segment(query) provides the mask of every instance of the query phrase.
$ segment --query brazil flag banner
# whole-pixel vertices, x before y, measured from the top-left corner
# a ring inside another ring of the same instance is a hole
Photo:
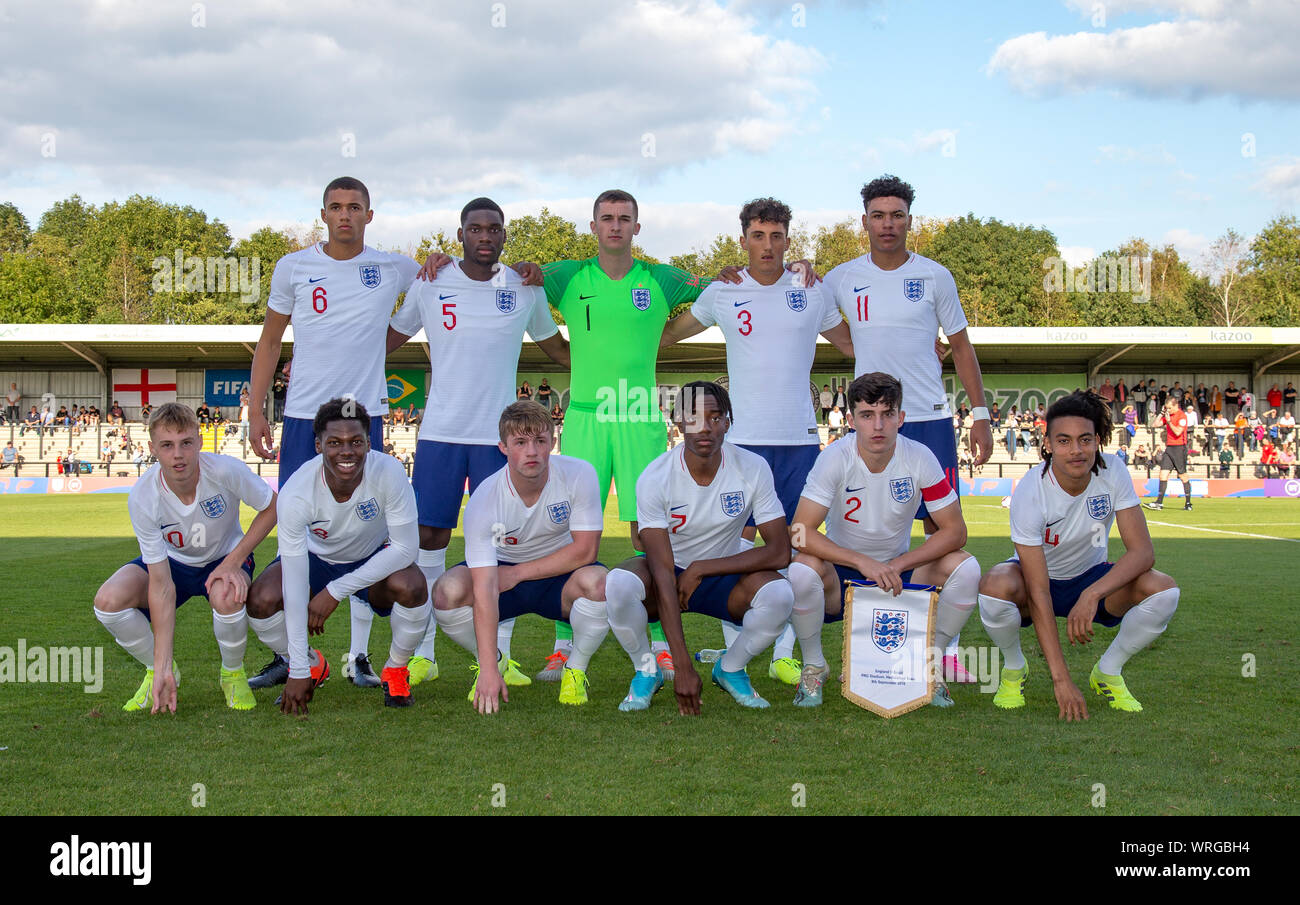
[[[387,396],[390,407],[406,409],[413,403],[421,412],[425,408],[427,399],[425,384],[427,372],[421,369],[394,369],[387,372]]]

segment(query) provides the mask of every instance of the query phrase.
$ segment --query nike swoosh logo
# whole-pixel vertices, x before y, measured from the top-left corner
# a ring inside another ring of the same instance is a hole
[[[861,287],[855,287],[854,292],[861,292],[865,290],[870,288],[870,283],[865,286]]]
[[[170,523],[160,527],[160,530],[165,531],[169,528],[178,526],[180,523]]]
[[[1046,527],[1050,527],[1063,521],[1064,517],[1061,517],[1054,521],[1046,523]]]
[[[732,307],[739,307],[750,303],[753,299],[740,302],[734,302]]]
[[[317,283],[327,278],[316,278],[314,279],[309,279],[309,283]]]
[[[866,486],[863,485],[857,488],[846,487],[846,493],[852,493],[860,491]]]
[[[586,300],[597,297],[594,295],[581,295],[580,293],[579,298],[581,300]]]
[[[686,508],[687,504],[683,504],[678,506],[672,507],[670,507],[670,511],[675,511],[682,508]]]
[[[310,522],[310,525],[313,526],[321,524],[328,524],[329,520],[318,520]]]
[[[439,300],[447,300],[445,299],[456,297],[457,294],[447,294],[446,295],[440,294],[439,296]]]

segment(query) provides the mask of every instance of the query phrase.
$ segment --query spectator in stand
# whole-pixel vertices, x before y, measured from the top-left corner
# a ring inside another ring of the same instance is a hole
[[[833,403],[833,398],[830,389],[829,384],[824,384],[819,399],[823,424],[827,423],[830,410]]]
[[[1120,444],[1117,448],[1116,455],[1124,464],[1127,467],[1129,463],[1129,452],[1127,444],[1121,437]]]
[[[42,435],[47,434],[53,434],[54,424],[54,412],[49,404],[42,406],[41,415],[41,421]]]
[[[998,403],[994,402],[990,409],[990,425],[996,425],[1000,426],[1003,420],[1003,416],[999,409]]]
[[[1113,407],[1113,418],[1117,420],[1119,414],[1130,401],[1130,391],[1122,377],[1116,382],[1115,391],[1115,401]]]
[[[1218,460],[1220,464],[1219,475],[1222,479],[1230,476],[1230,467],[1234,459],[1233,452],[1229,446],[1225,445],[1220,449],[1218,456]]]
[[[135,448],[132,460],[137,470],[137,477],[139,477],[146,458],[143,445],[138,443]]]
[[[1113,420],[1115,420],[1115,387],[1112,383],[1108,375],[1097,392],[1107,404],[1111,411]]]
[[[1033,436],[1033,414],[1028,411],[1024,411],[1019,416],[1017,420],[1019,428],[1019,438],[1021,445],[1026,452],[1030,449]]]
[[[1199,382],[1195,390],[1195,402],[1200,422],[1205,424],[1209,419],[1210,407],[1209,390],[1203,382]]]
[[[11,382],[11,387],[6,396],[6,406],[7,416],[10,423],[17,423],[20,419],[20,405],[22,398],[22,394],[17,387],[16,382]]]
[[[1243,388],[1239,395],[1240,407],[1242,411],[1251,412],[1255,407],[1255,403],[1254,394]]]
[[[1266,399],[1267,407],[1281,413],[1283,406],[1283,396],[1279,383],[1274,383],[1269,389],[1266,394]]]
[[[1041,453],[1045,448],[1046,414],[1043,406],[1041,402],[1034,414],[1033,426],[1034,442],[1037,448]]]
[[[1146,413],[1148,401],[1148,390],[1146,384],[1138,380],[1135,385],[1131,398],[1136,407],[1138,422],[1146,424]]]
[[[1134,405],[1130,402],[1122,410],[1122,415],[1124,427],[1130,441],[1136,436],[1138,414]]]
[[[1194,407],[1189,397],[1189,389],[1182,386],[1180,381],[1176,380],[1173,386],[1170,390],[1170,394],[1178,399],[1184,410]]]
[[[1134,452],[1133,459],[1133,465],[1137,468],[1149,468],[1149,462],[1150,456],[1145,444],[1139,443]]]
[[[828,417],[828,425],[829,425],[828,438],[832,441],[838,438],[844,423],[844,418],[838,405],[833,405],[830,413]]]
[[[1005,435],[1004,440],[1012,461],[1016,460],[1016,454],[1018,427],[1017,407],[1013,405],[1001,424],[1005,431]]]
[[[273,423],[282,423],[284,419],[284,411],[289,377],[282,368],[277,374],[272,384],[273,415]]]
[[[1246,433],[1246,440],[1250,447],[1251,451],[1257,451],[1261,441],[1265,434],[1265,429],[1262,421],[1258,414],[1254,409],[1250,409],[1248,417],[1248,425]]]
[[[12,467],[16,467],[16,460],[17,452],[13,442],[11,439],[4,448],[3,452],[0,456],[0,469]]]
[[[29,430],[33,430],[37,431],[39,436],[41,429],[41,416],[34,405],[32,404],[19,429],[19,436],[21,437]]]
[[[1285,388],[1282,389],[1283,408],[1284,412],[1294,417],[1296,413],[1296,389],[1291,381],[1288,381]]]
[[[1214,448],[1216,452],[1227,447],[1232,429],[1231,424],[1221,411],[1214,417],[1213,426],[1216,442]]]
[[[114,457],[114,451],[111,444],[105,441],[101,449],[101,463],[104,467],[106,476],[111,475],[111,467]]]
[[[1214,384],[1209,393],[1209,401],[1212,418],[1216,418],[1223,412],[1223,396],[1222,392],[1217,384]]]
[[[1233,421],[1234,434],[1233,436],[1237,457],[1244,457],[1246,441],[1246,434],[1248,426],[1248,419],[1244,412],[1238,410]]]
[[[125,423],[125,416],[123,410],[117,400],[114,400],[109,410],[108,417],[108,423],[111,425],[119,425]]]
[[[1240,409],[1240,396],[1241,392],[1235,385],[1235,381],[1230,380],[1223,393],[1225,412],[1229,420],[1234,420]]]
[[[1296,428],[1296,421],[1293,414],[1289,411],[1286,411],[1277,419],[1278,442],[1283,445],[1291,441],[1292,435]]]
[[[408,431],[414,426],[419,424],[420,420],[420,412],[412,401],[408,407],[406,414],[406,422]]]
[[[840,387],[834,392],[832,408],[839,408],[841,415],[841,422],[843,419],[843,414],[847,409],[847,402],[844,388]]]
[[[1194,454],[1196,441],[1200,422],[1199,413],[1195,405],[1192,405],[1184,411],[1186,419],[1186,435],[1187,451],[1189,458]]]
[[[88,410],[88,424],[92,427],[97,427],[101,421],[101,414],[96,405],[91,405]]]
[[[531,400],[532,396],[532,388],[526,379],[518,389],[517,394],[517,401]]]
[[[537,402],[549,411],[552,405],[552,401],[553,392],[548,382],[548,378],[544,375],[537,389]]]
[[[1278,462],[1280,470],[1279,477],[1287,477],[1292,474],[1300,475],[1300,466],[1297,466],[1297,457],[1294,443],[1285,443],[1278,455]]]
[[[393,425],[404,425],[406,421],[406,410],[399,408],[390,410]]]
[[[210,410],[206,402],[200,405],[196,410],[196,415],[201,426],[202,425],[206,425],[210,423],[212,418]]]
[[[76,457],[72,449],[70,447],[64,455],[64,468],[65,474],[78,475],[81,471],[81,463]]]

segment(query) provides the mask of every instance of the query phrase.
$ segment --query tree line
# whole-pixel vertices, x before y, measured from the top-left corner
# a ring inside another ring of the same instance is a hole
[[[1080,267],[1063,264],[1055,236],[1048,229],[971,215],[953,219],[915,218],[908,247],[941,263],[952,272],[970,323],[979,326],[1283,326],[1300,324],[1300,223],[1294,215],[1277,215],[1249,242],[1229,228],[1199,261],[1184,260],[1172,245],[1157,246],[1135,237]],[[324,231],[319,223],[305,233],[265,227],[236,243],[222,222],[197,209],[139,195],[97,206],[74,195],[51,206],[34,229],[13,203],[0,203],[0,322],[57,323],[251,324],[263,320],[272,271],[280,257],[321,240]],[[543,207],[539,213],[509,220],[503,260],[543,262],[591,257],[597,252],[594,236]],[[858,221],[851,219],[827,227],[792,226],[789,260],[810,259],[821,273],[868,251],[868,243]],[[720,234],[707,245],[668,258],[667,262],[705,277],[747,260],[736,235]],[[222,259],[256,261],[257,269],[240,271],[242,282],[213,281],[210,270],[182,273],[176,265]],[[454,235],[442,230],[396,250],[421,260],[432,250],[459,256],[462,250]],[[637,257],[659,262],[634,245]]]

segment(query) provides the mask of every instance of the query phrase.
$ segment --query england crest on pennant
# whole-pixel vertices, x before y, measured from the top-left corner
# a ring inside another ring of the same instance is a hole
[[[892,653],[900,648],[906,640],[907,634],[907,610],[885,610],[877,608],[873,610],[872,639],[876,647],[884,653]]]
[[[506,313],[512,312],[516,306],[516,294],[514,290],[496,290],[496,305],[499,311]]]
[[[905,477],[897,479],[891,479],[889,483],[890,492],[892,499],[899,503],[906,503],[910,501],[914,494],[914,486],[911,477]]]
[[[379,514],[379,508],[376,499],[372,498],[356,505],[356,512],[359,518],[364,521],[374,520]]]
[[[1087,510],[1090,517],[1096,520],[1103,521],[1109,516],[1112,510],[1111,494],[1105,493],[1099,495],[1088,497],[1086,501]]]
[[[360,277],[362,285],[372,289],[378,287],[381,283],[381,268],[377,265],[368,264],[359,266]]]
[[[559,503],[553,504],[548,507],[548,513],[552,522],[556,524],[562,524],[570,518],[570,502],[566,500]]]
[[[204,515],[213,519],[219,518],[226,512],[226,504],[222,495],[219,494],[210,498],[201,501],[200,506]]]
[[[734,492],[725,492],[720,495],[721,507],[725,515],[734,518],[743,512],[745,507],[743,490]]]
[[[806,309],[807,303],[806,291],[802,290],[794,290],[785,292],[788,306],[795,312],[800,312]]]
[[[924,297],[925,292],[923,279],[904,279],[904,292],[905,296],[909,301],[916,302],[921,301]]]
[[[647,288],[636,288],[632,290],[632,300],[634,305],[638,310],[645,311],[650,307],[651,301],[651,291]]]

